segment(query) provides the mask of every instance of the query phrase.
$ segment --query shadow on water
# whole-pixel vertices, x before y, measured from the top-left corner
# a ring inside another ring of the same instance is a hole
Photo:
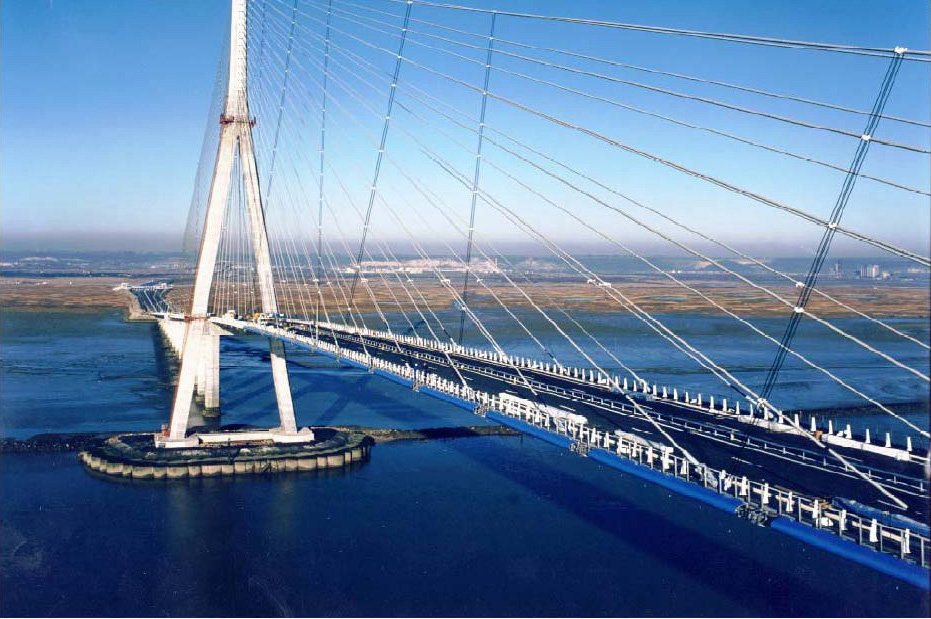
[[[239,393],[234,397],[226,401],[221,401],[221,407],[229,409],[234,409],[254,399],[267,394],[273,387],[269,380],[269,384],[265,384],[264,381],[259,381],[259,384],[252,389]],[[265,413],[270,413],[277,410],[277,406],[273,400],[269,403],[266,403],[259,411]],[[230,386],[230,388],[223,390],[229,392],[236,392],[235,386]],[[257,381],[252,380],[248,384],[255,384]]]
[[[156,376],[160,378],[167,391],[175,383],[178,369],[178,362],[172,350],[156,324],[152,322],[150,331],[153,344],[155,365],[156,369]]]
[[[372,381],[377,378],[364,370],[334,363],[328,358],[310,354],[303,349],[286,346],[293,399],[296,407],[305,411],[299,420],[301,424],[330,425],[351,407],[376,411],[384,423],[410,424],[412,418],[397,411],[410,411],[411,404],[388,394],[385,390],[375,387]],[[224,418],[246,423],[275,422],[276,405],[273,396],[273,383],[267,368],[268,354],[262,350],[266,341],[261,338],[242,338],[223,338],[224,351],[247,359],[250,367],[246,376],[229,376],[227,371],[221,378],[221,399]],[[424,424],[443,423],[444,417],[418,409],[420,419]],[[331,396],[333,400],[326,403],[301,401],[314,394]],[[311,359],[310,364],[303,360],[305,356]],[[383,379],[379,378],[375,384],[380,384]]]
[[[539,497],[607,533],[622,543],[656,559],[673,570],[680,572],[748,608],[759,608],[761,596],[765,597],[767,610],[776,616],[796,614],[800,611],[793,599],[800,596],[818,598],[826,609],[843,609],[842,598],[819,589],[812,589],[805,579],[786,573],[780,574],[780,580],[762,586],[758,575],[772,572],[773,566],[758,560],[749,554],[739,555],[722,546],[721,542],[694,527],[684,526],[656,510],[674,508],[681,499],[675,498],[671,500],[660,491],[653,496],[655,511],[631,501],[628,496],[595,484],[536,459],[528,468],[496,468],[494,460],[488,452],[460,449],[454,440],[452,448],[472,462],[503,476]],[[759,544],[759,535],[776,535],[734,518],[727,531],[748,543]],[[697,512],[700,521],[714,521],[726,516],[713,511],[711,515],[699,513],[711,509],[691,504],[685,512]],[[638,483],[627,476],[625,484]],[[720,564],[720,558],[726,558],[727,564]],[[612,507],[604,509],[606,503]]]
[[[329,425],[335,422],[340,413],[344,411],[352,404],[365,404],[365,399],[361,397],[354,397],[350,396],[348,391],[344,390],[338,392],[336,400],[315,418],[314,422],[320,425]],[[311,379],[305,387],[300,391],[301,395],[308,394],[314,392],[319,385],[315,384],[318,381]],[[367,377],[362,380],[357,381],[358,389],[357,393],[363,393],[370,381],[372,377]],[[394,403],[387,399],[381,399],[382,403],[389,404]]]
[[[569,456],[532,438],[510,438],[493,448],[473,449],[475,439],[446,441],[444,446],[462,456],[465,461],[526,490],[534,498],[558,508],[555,513],[566,512],[620,542],[620,557],[603,556],[604,563],[611,572],[624,573],[625,567],[611,565],[643,554],[665,567],[655,574],[661,580],[665,570],[678,575],[671,582],[679,582],[682,576],[726,598],[753,614],[830,616],[856,614],[859,595],[890,596],[888,581],[875,573],[722,514],[597,465]],[[287,569],[271,569],[275,561],[238,561],[235,550],[225,551],[222,557],[196,551],[201,539],[238,539],[273,527],[276,543],[293,538],[294,549],[326,531],[307,529],[307,484],[316,485],[322,480],[338,481],[342,486],[327,488],[338,501],[367,463],[359,463],[345,469],[236,477],[202,478],[172,481],[116,479],[116,483],[166,492],[166,540],[171,555],[188,558],[180,573],[159,583],[161,587],[181,586],[173,578],[181,577],[191,598],[248,613],[290,616],[304,599],[287,580]],[[535,550],[508,548],[499,551],[515,553],[514,561],[525,555],[536,557]],[[495,612],[494,603],[486,601],[472,612]],[[243,497],[267,499],[260,505],[239,503]],[[850,596],[850,582],[863,583],[857,596]],[[510,516],[499,511],[494,516],[504,527]],[[524,439],[538,448],[527,451],[522,448]],[[839,574],[844,587],[829,585]],[[511,452],[502,467],[501,449]],[[905,607],[900,604],[889,606],[893,614]],[[381,610],[387,615],[396,614],[388,605]],[[594,482],[579,476],[591,471]],[[279,567],[286,568],[296,557],[290,557]],[[231,520],[230,510],[242,512]],[[306,561],[320,560],[307,553]],[[250,513],[262,514],[254,521]],[[658,609],[668,605],[656,601]],[[233,530],[245,524],[247,530]]]

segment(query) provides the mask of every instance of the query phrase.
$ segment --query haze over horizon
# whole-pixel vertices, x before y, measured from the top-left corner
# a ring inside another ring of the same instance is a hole
[[[54,236],[40,235],[20,237],[0,235],[0,257],[15,255],[69,254],[94,253],[181,254],[181,236],[170,234],[113,234],[106,235],[70,235]],[[755,257],[764,260],[783,258],[811,258],[814,254],[814,248],[784,243],[754,244]],[[848,242],[832,253],[831,260],[866,259],[901,261],[901,259],[872,247]],[[607,243],[566,241],[560,245],[574,254],[628,257],[621,251]],[[696,258],[665,243],[632,243],[632,249],[646,256],[659,257]],[[524,241],[504,241],[497,244],[498,249],[509,254],[532,257],[551,256],[550,252],[532,243]],[[709,244],[703,245],[693,244],[693,246],[716,258],[734,259],[733,255]],[[400,255],[414,254],[405,239],[385,241]],[[421,244],[436,258],[444,257],[445,244],[436,241]],[[928,246],[907,248],[928,253]],[[334,256],[346,255],[336,251]],[[351,244],[359,239],[348,239]]]

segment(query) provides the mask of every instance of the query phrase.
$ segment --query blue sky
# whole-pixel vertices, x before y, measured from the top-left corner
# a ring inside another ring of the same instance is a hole
[[[225,0],[6,0],[0,9],[5,31],[0,44],[4,70],[0,74],[0,201],[0,227],[6,246],[172,249],[179,244],[188,208],[228,10]],[[533,2],[526,0],[484,0],[474,5],[684,28],[888,47],[928,48],[928,3],[916,1],[743,2],[664,0]],[[839,58],[837,54],[783,53],[728,44],[702,45],[676,38],[566,29],[554,34],[563,47],[665,69],[707,76],[869,109],[886,61]],[[836,176],[823,178],[765,164],[743,171],[729,149],[711,150],[704,143],[639,122],[545,98],[552,108],[612,135],[626,134],[633,144],[800,203],[823,216],[841,183]],[[920,248],[927,244],[927,198],[880,190],[861,181],[851,207],[851,222]],[[619,178],[637,197],[653,199],[673,212],[713,227],[720,216],[718,194],[698,194],[643,162],[623,162],[624,172],[592,160],[592,171]],[[797,138],[777,126],[763,126],[756,134],[748,119],[726,118],[679,101],[666,101],[633,92],[628,102],[772,142],[790,139],[792,148],[847,165],[855,145],[800,133]],[[887,112],[928,121],[928,64],[904,67]],[[928,157],[879,153],[874,148],[865,171],[928,189]],[[524,22],[500,20],[500,36],[553,44],[547,29],[528,30]],[[754,237],[755,211],[733,212],[738,238],[769,243],[776,235]],[[488,114],[533,138],[540,135],[538,125],[491,105]],[[889,138],[928,146],[928,133],[888,126]],[[565,152],[579,158],[603,156],[583,143],[564,142]],[[531,87],[499,83],[500,91],[519,96],[546,98]],[[481,31],[486,16],[462,16],[461,24]],[[428,55],[441,68],[455,74],[455,62]],[[430,81],[406,69],[402,76],[428,87]],[[791,226],[773,221],[780,238],[791,237]],[[361,0],[365,4],[397,13],[395,5]],[[568,206],[587,208],[562,192]],[[798,242],[808,246],[816,236],[809,234]]]

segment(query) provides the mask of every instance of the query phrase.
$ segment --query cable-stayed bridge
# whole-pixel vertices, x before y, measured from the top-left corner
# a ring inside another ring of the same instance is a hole
[[[825,262],[846,252],[888,256],[920,286],[928,282],[927,227],[929,124],[919,99],[931,54],[902,47],[855,46],[679,29],[406,0],[231,0],[230,36],[221,58],[185,235],[190,281],[178,281],[170,294],[137,286],[139,302],[155,316],[181,359],[171,421],[155,442],[161,448],[195,448],[214,439],[189,429],[192,406],[220,409],[219,337],[244,331],[267,336],[280,421],[264,438],[284,444],[314,441],[292,401],[285,347],[306,347],[604,463],[922,586],[928,586],[928,415],[907,413],[836,357],[856,358],[922,395],[928,384],[928,329],[886,316],[830,281]],[[765,365],[748,369],[718,358],[672,314],[652,310],[651,289],[676,293],[666,301],[725,318],[740,334],[733,347],[768,356]],[[660,358],[673,357],[714,381],[711,390],[676,384],[592,326],[588,308],[608,317],[624,316],[643,330]],[[824,420],[800,407],[790,379],[803,370],[885,422],[880,433],[854,421]],[[805,267],[790,271],[764,256],[758,245],[780,239],[805,249]],[[636,265],[635,276],[618,276],[591,248]],[[689,260],[690,268],[669,268],[663,253]]]

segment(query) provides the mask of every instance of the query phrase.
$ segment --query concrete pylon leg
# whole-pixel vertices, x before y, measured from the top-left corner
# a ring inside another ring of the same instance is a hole
[[[205,377],[204,396],[205,414],[218,414],[220,406],[219,390],[220,382],[219,369],[220,371],[220,335],[210,333],[204,337],[205,344],[202,348],[205,364]]]
[[[245,189],[246,205],[248,213],[255,257],[258,284],[264,313],[278,313],[278,308],[266,226],[262,205],[250,126],[243,125],[239,138],[240,158]],[[296,434],[297,430],[283,342],[273,337],[270,341],[271,364],[274,384],[279,412],[281,431],[286,434]]]
[[[201,341],[207,322],[203,319],[186,322],[186,334],[181,359],[181,364],[170,424],[170,438],[177,440],[183,439],[186,434],[187,426],[195,384],[196,376],[202,350],[202,345]]]
[[[269,341],[270,346],[272,371],[279,413],[281,431],[286,434],[295,434],[297,430],[295,416],[287,372],[285,351],[283,341],[272,337]]]
[[[175,440],[184,440],[190,414],[191,402],[199,369],[202,349],[201,339],[207,332],[207,313],[209,296],[230,187],[232,163],[236,142],[235,130],[227,125],[222,129],[207,210],[202,240],[195,277],[190,314],[186,317],[187,323],[178,323],[184,326],[185,334],[181,354],[181,369],[172,410],[170,426],[170,439]]]

